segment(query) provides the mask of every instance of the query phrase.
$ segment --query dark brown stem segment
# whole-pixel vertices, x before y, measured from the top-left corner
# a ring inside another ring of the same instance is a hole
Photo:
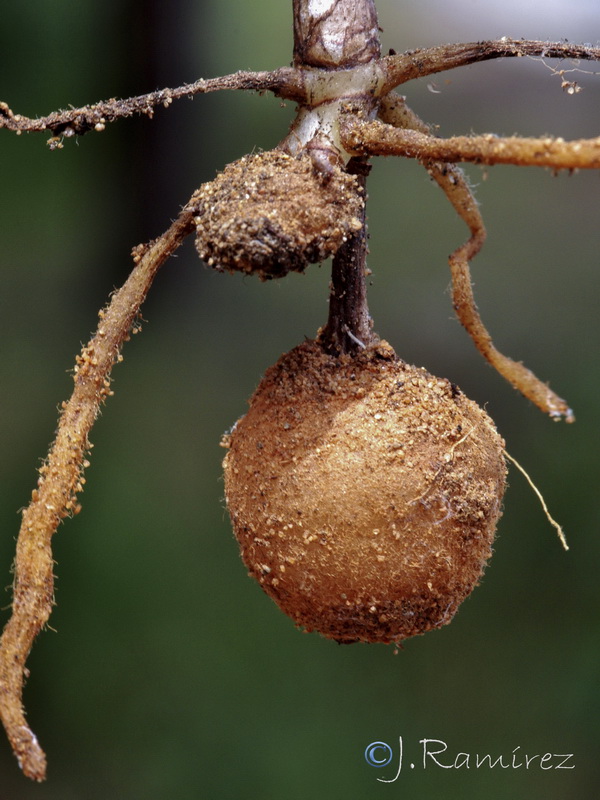
[[[353,353],[365,348],[375,337],[372,330],[372,321],[368,311],[366,281],[367,272],[366,259],[367,251],[366,212],[363,208],[361,230],[344,244],[333,258],[328,322],[320,332],[318,338],[325,350],[333,355],[344,353]],[[362,191],[365,192],[366,178],[368,167],[364,161],[356,159],[349,162],[348,171],[358,174]]]
[[[133,254],[136,265],[123,287],[114,294],[106,309],[100,312],[100,323],[96,333],[77,358],[74,377],[75,386],[70,400],[63,404],[56,437],[40,473],[37,489],[33,491],[31,503],[23,513],[15,557],[12,613],[0,640],[0,715],[15,754],[25,775],[37,781],[45,780],[46,758],[35,736],[27,724],[22,703],[22,690],[27,672],[25,664],[34,640],[49,618],[54,601],[53,561],[50,541],[63,518],[78,511],[76,496],[82,489],[84,468],[88,465],[85,456],[91,446],[88,437],[101,405],[110,393],[110,374],[124,341],[128,339],[142,303],[158,269],[193,229],[193,213],[187,206],[163,236],[148,245],[136,248]]]

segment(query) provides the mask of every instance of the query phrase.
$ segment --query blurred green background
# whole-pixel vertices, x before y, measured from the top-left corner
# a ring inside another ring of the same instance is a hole
[[[456,382],[493,415],[510,451],[529,471],[567,532],[572,550],[565,554],[524,479],[512,469],[494,557],[482,583],[449,627],[408,642],[398,656],[384,646],[340,647],[315,635],[302,635],[246,575],[224,509],[219,438],[240,414],[265,368],[326,321],[328,265],[269,284],[208,271],[196,258],[190,241],[161,271],[144,308],[144,332],[127,345],[111,399],[92,434],[94,449],[81,515],[64,524],[55,538],[58,607],[32,651],[26,701],[30,721],[49,757],[49,782],[37,787],[21,776],[7,744],[0,740],[0,800],[107,798],[379,798],[593,798],[599,785],[599,536],[598,294],[599,282],[598,174],[558,175],[517,167],[469,168],[488,227],[488,244],[473,266],[479,308],[500,349],[529,365],[570,401],[578,417],[575,426],[551,423],[484,364],[451,312],[446,256],[467,234],[425,172],[413,163],[383,158],[374,165],[369,191],[371,306],[377,329],[405,359]],[[26,504],[56,424],[56,406],[70,393],[73,357],[96,324],[96,312],[129,272],[129,248],[162,232],[195,188],[231,160],[282,139],[294,109],[270,97],[230,93],[180,101],[153,119],[131,119],[49,153],[43,135],[17,137],[0,130],[0,453],[0,568],[8,587],[20,506]],[[271,69],[291,61],[291,3],[280,0],[177,2],[32,0],[1,5],[0,98],[28,116],[243,69]],[[523,59],[477,65],[406,86],[410,104],[444,134],[479,132],[596,136],[600,131],[600,77],[573,73],[585,91],[570,97],[543,63]],[[598,42],[600,30],[597,2],[382,1],[378,4],[385,51],[507,35]],[[574,770],[421,768],[419,739],[446,741],[449,764],[457,753],[574,753]],[[389,742],[397,756],[398,736],[404,739],[406,767],[394,784],[377,782],[395,776],[396,762],[379,771],[365,763],[364,750],[371,741]]]

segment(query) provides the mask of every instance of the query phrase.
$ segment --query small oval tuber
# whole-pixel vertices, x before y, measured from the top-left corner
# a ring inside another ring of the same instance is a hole
[[[290,271],[303,271],[309,264],[320,262],[333,255],[350,236],[360,230],[364,199],[357,179],[336,165],[329,165],[326,173],[320,172],[307,152],[294,157],[278,149],[243,157],[226,167],[213,181],[203,184],[191,199],[197,229],[196,246],[200,257],[209,265],[217,269],[258,274],[263,280],[284,276]]]

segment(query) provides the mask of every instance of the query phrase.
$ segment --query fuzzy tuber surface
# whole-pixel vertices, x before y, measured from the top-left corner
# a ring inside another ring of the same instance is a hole
[[[224,461],[226,500],[243,559],[251,575],[297,625],[340,642],[396,642],[447,624],[478,582],[490,556],[505,485],[504,443],[487,414],[451,383],[401,361],[386,342],[377,342],[355,356],[332,357],[316,342],[308,341],[286,354],[267,371],[250,402],[249,410],[223,442],[229,449]]]
[[[208,265],[217,269],[258,274],[263,279],[282,277],[290,271],[304,271],[309,264],[320,262],[333,255],[350,236],[361,229],[361,218],[364,202],[358,180],[335,165],[325,174],[319,172],[309,155],[291,156],[281,150],[273,150],[244,157],[226,167],[213,181],[203,184],[192,199],[197,230],[196,245],[199,255]]]

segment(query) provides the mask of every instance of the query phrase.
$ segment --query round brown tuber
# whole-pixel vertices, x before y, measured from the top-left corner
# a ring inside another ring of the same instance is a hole
[[[333,255],[346,240],[360,229],[364,200],[356,178],[335,165],[330,165],[326,173],[319,172],[309,154],[291,156],[280,149],[246,156],[227,166],[213,181],[203,184],[192,199],[197,231],[196,246],[200,256],[208,265],[220,270],[239,271],[258,274],[262,279],[281,277],[291,271],[303,271],[311,263],[317,263]]]
[[[451,383],[399,360],[387,342],[377,342],[356,355],[330,356],[317,342],[309,341],[293,349],[268,370],[252,398],[248,412],[223,441],[229,449],[224,461],[226,499],[244,563],[268,595],[300,626],[341,642],[396,642],[447,624],[478,582],[490,555],[505,485],[504,444],[488,415]]]

